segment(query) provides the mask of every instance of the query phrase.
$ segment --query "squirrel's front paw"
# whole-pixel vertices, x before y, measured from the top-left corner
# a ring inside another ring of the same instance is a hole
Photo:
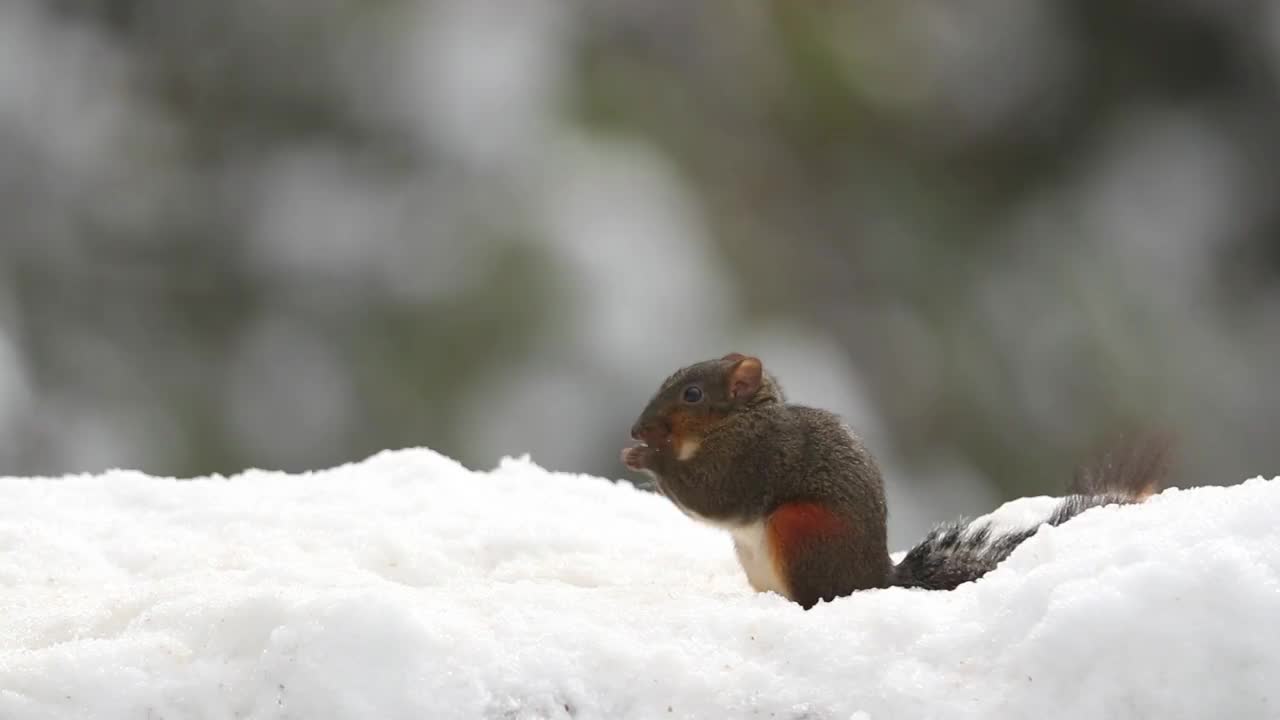
[[[621,454],[621,461],[628,469],[639,471],[648,469],[652,455],[652,449],[644,444],[632,447],[624,448]]]

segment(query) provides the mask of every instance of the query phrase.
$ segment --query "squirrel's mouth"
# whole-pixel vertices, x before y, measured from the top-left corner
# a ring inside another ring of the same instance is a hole
[[[670,426],[664,423],[650,423],[633,427],[630,437],[644,446],[654,447],[671,442],[674,438]]]

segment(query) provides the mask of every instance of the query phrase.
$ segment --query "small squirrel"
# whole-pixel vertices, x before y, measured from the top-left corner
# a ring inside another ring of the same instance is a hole
[[[950,590],[991,570],[1037,529],[995,535],[988,527],[971,527],[966,520],[937,527],[895,566],[888,553],[885,496],[880,469],[860,440],[833,412],[786,403],[781,388],[759,359],[736,353],[682,368],[665,380],[630,431],[639,444],[622,450],[621,460],[628,468],[652,474],[658,490],[691,518],[728,530],[750,585],[757,591],[773,591],[807,608],[859,590],[897,586]],[[1138,502],[1159,489],[1167,470],[1166,445],[1159,441],[1135,444],[1104,456],[1098,464],[1078,473],[1065,497],[1045,522],[1055,526],[1096,505]]]

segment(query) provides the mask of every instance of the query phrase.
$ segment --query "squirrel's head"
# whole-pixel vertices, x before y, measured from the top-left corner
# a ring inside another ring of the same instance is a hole
[[[688,459],[694,455],[704,438],[717,426],[733,415],[765,404],[783,402],[782,393],[773,378],[766,373],[760,360],[754,357],[733,353],[722,358],[698,363],[679,370],[665,380],[631,429],[631,437],[649,446],[670,451],[679,459]]]

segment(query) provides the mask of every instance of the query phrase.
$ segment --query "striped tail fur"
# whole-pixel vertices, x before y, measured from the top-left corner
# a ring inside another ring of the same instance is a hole
[[[1068,493],[1042,523],[1054,526],[1060,525],[1090,508],[1104,505],[1138,503],[1162,489],[1170,471],[1172,442],[1168,435],[1155,432],[1125,436],[1102,452],[1090,463],[1079,468],[1067,488]],[[894,570],[894,586],[947,590],[980,577],[993,569],[1011,554],[1015,548],[1038,531],[1039,526],[1008,532],[993,531],[989,524],[974,527],[970,520],[964,519],[937,527],[919,544],[907,553]]]

